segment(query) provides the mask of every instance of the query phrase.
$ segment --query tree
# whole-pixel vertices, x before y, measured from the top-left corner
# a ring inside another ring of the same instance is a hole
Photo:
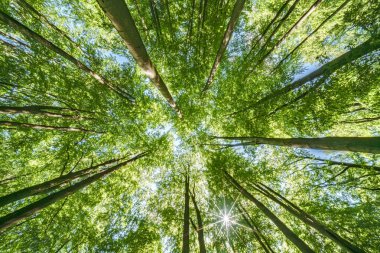
[[[247,191],[231,176],[225,171],[224,172],[224,173],[226,177],[236,189],[240,191],[242,195],[252,202],[269,218],[288,239],[292,242],[303,252],[315,252],[293,232],[275,215],[257,199]]]
[[[72,194],[96,181],[105,176],[121,168],[132,161],[136,160],[146,155],[145,153],[141,153],[128,160],[118,164],[98,173],[87,178],[73,185],[59,191],[51,194],[46,197],[39,200],[14,212],[0,218],[0,232],[7,228],[32,215],[35,214],[44,208]]]
[[[198,240],[200,251],[200,253],[205,253],[206,251],[206,249],[204,237],[204,227],[200,210],[196,201],[195,195],[195,191],[193,189],[193,192],[190,192],[191,199],[193,203],[193,205],[195,209],[197,220],[197,226],[195,226],[198,236]]]
[[[185,182],[184,201],[184,211],[183,222],[182,251],[183,253],[187,253],[190,252],[190,244],[189,240],[190,236],[190,214],[189,203],[190,199],[189,192],[190,191],[189,186],[189,178],[188,171],[185,176]]]
[[[350,151],[357,152],[361,152],[378,154],[380,151],[380,137],[335,137],[313,138],[274,138],[252,137],[214,137],[212,138],[221,139],[243,141],[245,141],[237,144],[224,144],[231,147],[236,146],[242,146],[264,144],[280,146],[285,146],[305,148],[328,150]]]
[[[237,22],[241,12],[242,11],[244,6],[245,0],[237,0],[235,4],[228,24],[219,48],[213,65],[206,83],[203,89],[203,93],[204,92],[209,89],[210,86],[214,78],[225,51],[232,36],[233,30]]]
[[[121,0],[115,0],[113,1],[98,1],[98,3],[112,23],[121,36],[124,40],[130,52],[138,64],[156,87],[164,97],[172,108],[177,112],[180,117],[182,117],[180,110],[174,100],[162,78],[157,71],[150,58],[147,52],[143,42],[137,29],[134,21],[125,2]]]

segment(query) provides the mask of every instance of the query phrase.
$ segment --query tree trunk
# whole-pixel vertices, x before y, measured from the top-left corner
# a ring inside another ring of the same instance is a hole
[[[316,219],[305,212],[300,208],[282,196],[263,184],[254,184],[254,188],[265,196],[271,199],[283,207],[294,216],[302,221],[306,224],[312,227],[322,234],[329,238],[336,243],[345,250],[352,253],[364,253],[364,251],[338,235],[338,234],[328,228]],[[275,195],[271,194],[274,193]],[[280,199],[276,198],[279,197]]]
[[[244,220],[249,227],[250,227],[256,239],[259,243],[266,253],[274,253],[274,252],[270,247],[270,245],[266,243],[266,241],[262,240],[262,235],[259,231],[257,227],[253,222],[251,217],[250,217],[248,213],[244,207],[238,205],[237,207],[239,211],[242,215]]]
[[[369,153],[380,154],[380,137],[335,137],[313,138],[274,138],[252,137],[213,137],[219,139],[220,139],[247,141],[236,144],[226,145],[227,146],[242,146],[264,144],[279,146],[286,146],[298,148],[305,148],[327,150],[348,151]]]
[[[58,177],[48,181],[32,186],[17,191],[4,196],[0,197],[0,207],[27,197],[46,193],[56,189],[60,186],[73,180],[87,175],[92,174],[100,167],[112,164],[123,159],[122,157],[121,159],[112,159],[103,163],[73,173],[69,173],[63,176]]]
[[[231,176],[225,171],[224,172],[225,176],[238,191],[245,197],[252,202],[269,218],[286,237],[289,240],[299,249],[303,252],[309,253],[314,252],[306,243],[302,240],[291,230],[274,214],[262,203],[247,191]]]
[[[233,32],[233,30],[237,22],[242,10],[244,6],[245,0],[237,0],[235,4],[228,24],[219,48],[212,68],[210,72],[210,74],[206,83],[203,89],[203,92],[207,91],[209,88],[214,78],[225,51],[232,36]]]
[[[0,126],[16,127],[25,128],[29,128],[39,130],[55,130],[73,132],[81,132],[96,133],[100,133],[94,131],[81,128],[71,127],[63,127],[55,126],[41,125],[25,123],[14,122],[6,121],[0,121]]]
[[[299,79],[287,85],[282,88],[271,93],[258,101],[247,107],[231,114],[241,113],[260,105],[279,96],[285,95],[291,91],[298,89],[310,81],[316,78],[321,76],[326,77],[345,65],[355,60],[380,48],[380,37],[373,37],[368,40],[362,44],[345,53],[322,66],[318,69]]]
[[[301,24],[306,20],[308,16],[309,16],[315,11],[318,6],[322,1],[323,0],[317,0],[298,20],[287,32],[283,35],[269,51],[263,56],[257,64],[258,65],[264,61],[282,42]]]
[[[184,214],[183,233],[182,253],[189,253],[190,251],[189,235],[190,231],[190,219],[189,200],[189,175],[187,171],[185,178],[185,199]]]
[[[297,46],[280,61],[273,70],[279,69],[277,68],[291,55],[300,47],[314,34],[328,21],[337,14],[340,10],[344,8],[350,0],[347,0],[342,4],[331,14],[314,30],[300,42]]]
[[[30,11],[32,13],[37,16],[38,19],[42,22],[43,22],[47,23],[50,27],[56,31],[61,35],[72,43],[78,49],[82,52],[84,52],[83,51],[78,43],[77,43],[72,39],[62,30],[49,21],[46,16],[39,12],[32,6],[24,0],[16,0],[16,1],[20,6],[26,10]]]
[[[72,194],[94,182],[103,177],[121,168],[127,164],[142,157],[146,155],[146,152],[141,154],[137,155],[131,159],[109,168],[96,174],[89,177],[75,184],[64,189],[54,193],[33,203],[0,218],[0,232],[7,228],[28,217],[33,215],[37,213],[44,208]]]
[[[204,238],[204,231],[202,218],[201,213],[197,204],[195,196],[195,191],[192,191],[194,192],[190,194],[192,200],[196,213],[197,221],[197,225],[196,230],[198,235],[198,239],[200,251],[200,253],[204,253],[208,252],[206,250]]]
[[[252,46],[251,47],[250,51],[248,53],[244,58],[244,62],[246,61],[256,47],[266,34],[269,30],[270,27],[274,24],[277,19],[281,14],[290,1],[291,0],[287,0],[280,8],[277,12],[275,16],[265,28],[261,34],[256,41],[254,38],[253,42],[254,42]]]
[[[129,51],[143,71],[150,79],[155,86],[161,93],[173,109],[176,110],[177,114],[181,117],[181,113],[168,89],[166,85],[153,64],[147,52],[134,21],[124,0],[97,0],[98,4],[103,10],[120,35],[123,39]]]
[[[15,106],[0,106],[0,114],[31,114],[42,115],[50,117],[61,118],[68,118],[75,119],[82,118],[77,115],[71,115],[62,113],[52,112],[47,111],[43,109],[38,108],[38,106],[23,106],[19,107]],[[55,111],[59,111],[62,109],[58,107],[57,107],[53,109],[57,110]]]
[[[318,158],[301,156],[297,156],[297,158],[309,159],[312,160],[321,161],[328,165],[338,165],[349,168],[361,168],[370,170],[372,169],[378,171],[380,171],[380,167],[378,166],[365,165],[357,164],[346,162],[335,161],[327,159]]]
[[[27,38],[31,38],[37,41],[42,45],[60,55],[75,65],[80,69],[85,72],[89,74],[94,78],[101,84],[105,85],[116,93],[120,96],[130,101],[130,102],[134,102],[134,98],[129,94],[125,92],[120,88],[113,85],[110,81],[99,75],[92,70],[83,63],[54,44],[40,35],[36,33],[27,27],[16,20],[9,16],[4,12],[0,11],[0,20],[6,24],[12,27],[16,30],[22,34]]]

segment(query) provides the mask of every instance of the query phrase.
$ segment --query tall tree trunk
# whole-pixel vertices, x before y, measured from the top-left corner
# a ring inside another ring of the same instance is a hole
[[[296,47],[281,60],[276,66],[273,70],[272,72],[274,71],[291,55],[300,47],[312,36],[327,22],[333,17],[351,1],[349,0],[347,0],[344,2],[331,14],[315,29],[299,43]]]
[[[22,34],[27,38],[31,38],[35,40],[45,47],[51,50],[60,55],[78,67],[78,68],[87,73],[97,80],[100,83],[106,86],[112,90],[120,96],[130,101],[130,102],[134,102],[134,98],[129,94],[124,91],[120,88],[113,85],[110,81],[96,73],[91,69],[83,63],[54,44],[40,35],[30,29],[5,13],[0,10],[0,20],[6,24],[12,27],[16,30]]]
[[[364,56],[380,48],[380,36],[376,37],[372,37],[365,42],[336,58],[325,64],[316,70],[297,80],[269,94],[258,101],[247,107],[241,110],[235,112],[231,114],[234,114],[244,112],[255,107],[275,98],[286,94],[301,87],[305,84],[319,77],[326,77],[347,64]]]
[[[259,243],[266,253],[274,253],[270,246],[264,239],[262,235],[259,231],[257,227],[253,222],[252,218],[251,218],[246,210],[243,206],[239,206],[239,204],[237,207],[247,225],[250,227],[256,239]]]
[[[39,212],[39,211],[60,200],[72,194],[94,182],[103,177],[121,168],[127,164],[142,157],[146,155],[146,152],[141,154],[137,155],[131,159],[109,168],[96,174],[89,177],[75,184],[64,189],[54,193],[22,208],[0,218],[0,232],[7,228],[14,225],[20,221]]]
[[[309,253],[314,252],[306,243],[302,240],[291,230],[274,214],[262,203],[251,194],[247,191],[230,175],[225,171],[224,170],[224,175],[239,192],[245,197],[252,202],[269,218],[286,237],[299,249],[303,252]]]
[[[294,216],[313,228],[336,243],[345,250],[352,253],[364,253],[364,250],[361,249],[354,245],[350,242],[341,237],[336,233],[327,227],[310,215],[305,212],[300,208],[279,194],[263,184],[254,184],[253,187],[265,196],[271,199],[283,207]],[[275,195],[271,194],[274,193]]]
[[[196,212],[197,222],[196,230],[198,235],[198,239],[200,251],[200,253],[206,253],[206,250],[204,236],[204,231],[202,218],[201,213],[197,204],[195,196],[195,192],[193,189],[193,193],[190,193],[191,198]]]
[[[252,137],[215,137],[213,138],[222,139],[233,140],[246,141],[237,144],[225,145],[228,146],[242,146],[264,144],[279,146],[286,146],[300,148],[321,149],[326,150],[348,151],[380,154],[380,137],[335,137],[313,138],[274,138]]]
[[[43,125],[33,124],[16,122],[4,121],[0,121],[0,126],[16,127],[25,128],[29,128],[39,130],[56,130],[60,131],[77,132],[99,133],[101,132],[98,132],[81,128],[71,127],[70,126],[66,127],[55,126]]]
[[[323,0],[317,0],[297,21],[278,41],[276,43],[258,62],[257,65],[261,64],[282,42],[301,24],[306,20],[308,16],[309,16],[315,11],[318,6],[322,1]]]
[[[287,0],[280,8],[277,12],[275,16],[269,23],[261,33],[260,36],[255,37],[258,39],[254,39],[250,50],[246,56],[244,58],[244,62],[247,60],[252,53],[253,51],[260,42],[264,37],[269,30],[270,28],[276,21],[278,19],[285,8],[291,0]]]
[[[50,117],[61,118],[70,118],[75,119],[84,118],[77,115],[71,115],[63,113],[51,112],[39,108],[39,106],[19,106],[21,107],[15,106],[0,106],[0,114],[31,114],[42,115]],[[55,111],[59,111],[63,110],[59,107],[54,108]]]
[[[16,1],[21,7],[37,16],[38,19],[42,22],[44,22],[50,26],[50,27],[61,35],[73,44],[78,49],[79,49],[82,53],[83,51],[78,43],[76,42],[66,34],[66,33],[51,22],[50,22],[46,16],[39,12],[31,5],[24,0],[16,0]]]
[[[380,167],[378,166],[373,166],[365,164],[364,165],[360,164],[351,163],[347,162],[343,162],[326,159],[312,157],[302,156],[297,156],[297,158],[309,159],[310,160],[321,161],[325,163],[327,165],[338,165],[349,168],[362,168],[364,169],[380,171]]]
[[[244,6],[245,0],[237,0],[235,4],[228,24],[219,48],[207,81],[203,89],[203,92],[207,91],[209,88],[214,78],[223,56],[225,51],[232,36],[234,28],[237,22],[242,10]]]
[[[4,196],[0,197],[0,207],[9,204],[27,197],[46,193],[58,188],[58,187],[75,179],[95,173],[98,168],[120,161],[125,158],[119,159],[112,159],[103,163],[75,172],[64,175],[42,183],[22,189]]]
[[[127,47],[139,66],[141,67],[143,71],[150,79],[155,86],[161,93],[170,105],[177,113],[181,117],[182,117],[181,113],[167,87],[163,80],[157,71],[156,67],[153,64],[148,54],[134,21],[124,0],[97,0],[98,4],[103,10],[120,35],[123,39]]]
[[[184,215],[183,232],[182,253],[189,253],[190,251],[189,232],[190,234],[190,218],[189,201],[190,197],[189,196],[189,174],[188,170],[185,177],[185,195],[184,193],[185,198]]]

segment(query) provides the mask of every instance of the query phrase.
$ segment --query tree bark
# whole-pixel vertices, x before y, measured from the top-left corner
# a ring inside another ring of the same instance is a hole
[[[153,64],[147,52],[144,44],[138,31],[134,21],[124,0],[97,0],[97,2],[123,39],[129,51],[143,71],[147,75],[169,104],[177,113],[182,118],[181,112],[175,102],[166,85]]]
[[[368,40],[362,44],[356,47],[340,56],[325,64],[318,69],[299,79],[287,85],[280,89],[275,91],[264,97],[258,101],[247,107],[241,110],[235,112],[231,114],[234,114],[244,112],[255,107],[275,98],[286,94],[301,87],[305,84],[314,79],[318,77],[324,77],[328,76],[340,68],[349,63],[355,60],[380,48],[380,37],[373,37]]]
[[[246,223],[251,229],[256,239],[259,243],[266,253],[274,253],[269,244],[266,243],[266,240],[262,240],[262,235],[259,231],[257,227],[253,222],[251,217],[250,217],[248,213],[244,207],[238,205],[237,207],[239,211],[242,215],[244,220]]]
[[[19,106],[21,107],[15,106],[0,106],[0,114],[31,114],[42,115],[50,117],[61,118],[67,118],[76,119],[81,118],[80,116],[76,115],[71,115],[62,113],[52,112],[47,111],[43,109],[40,109],[39,106]],[[62,109],[58,107],[57,107],[53,109],[60,112]]]
[[[254,188],[265,196],[271,199],[286,209],[290,213],[295,217],[299,219],[316,230],[336,243],[345,250],[352,253],[364,253],[364,250],[361,249],[354,245],[350,242],[341,237],[336,233],[327,227],[310,215],[305,212],[300,208],[279,194],[263,184],[254,184]],[[271,194],[274,193],[275,195]]]
[[[198,239],[200,251],[200,253],[207,253],[205,245],[204,234],[203,223],[201,213],[197,204],[195,196],[195,191],[192,192],[194,193],[190,193],[191,198],[196,212],[197,221],[197,225],[196,230],[198,235]]]
[[[46,193],[56,189],[60,186],[73,180],[87,175],[92,174],[99,168],[119,161],[125,158],[119,159],[112,159],[103,163],[72,173],[67,174],[53,179],[33,186],[28,187],[1,197],[0,198],[0,207],[15,202],[24,198],[32,196]]]
[[[7,228],[14,225],[20,221],[28,217],[38,213],[39,211],[64,198],[80,190],[101,178],[121,168],[127,164],[142,157],[146,155],[146,153],[142,153],[137,155],[129,160],[116,165],[98,173],[87,178],[75,184],[64,189],[54,193],[33,203],[0,218],[0,232]]]
[[[314,34],[327,22],[333,17],[351,1],[349,0],[347,0],[342,4],[331,14],[315,29],[299,43],[296,47],[281,60],[276,66],[273,70],[279,69],[277,68],[291,55],[300,47]]]
[[[230,146],[241,146],[252,145],[265,144],[279,146],[286,146],[298,148],[303,148],[318,149],[327,150],[348,151],[369,153],[380,154],[380,137],[335,137],[313,138],[274,138],[252,137],[213,137],[219,139],[235,140],[246,141],[238,144],[233,144]]]
[[[84,52],[83,51],[78,43],[76,42],[66,34],[66,33],[51,22],[50,22],[46,16],[39,12],[31,5],[24,0],[16,0],[16,1],[20,6],[26,10],[30,11],[32,13],[37,16],[38,19],[42,22],[43,22],[47,23],[50,27],[56,31],[65,38],[73,44],[78,49],[82,52]]]
[[[378,171],[380,171],[380,167],[378,166],[364,165],[352,163],[346,162],[335,161],[327,159],[318,158],[303,156],[297,156],[295,157],[300,158],[312,160],[321,161],[328,165],[339,165],[344,167],[353,168],[361,168],[370,170],[372,169]]]
[[[246,56],[244,58],[244,62],[246,61],[256,47],[266,34],[269,30],[270,27],[274,24],[277,19],[281,14],[290,1],[291,0],[287,0],[280,8],[277,12],[275,16],[265,28],[261,34],[256,41],[255,39],[254,42],[250,50]]]
[[[282,36],[270,50],[263,56],[257,64],[258,65],[262,63],[280,44],[301,24],[306,20],[308,16],[309,16],[315,11],[318,6],[322,1],[323,0],[317,0],[297,21],[286,33]]]
[[[54,44],[40,35],[30,29],[5,13],[0,10],[0,20],[6,24],[12,27],[16,30],[22,34],[27,38],[31,38],[35,40],[45,47],[51,50],[65,58],[67,60],[71,62],[80,69],[90,75],[94,78],[100,83],[106,86],[116,93],[120,96],[130,101],[130,102],[134,102],[134,98],[129,94],[124,91],[120,88],[113,85],[110,81],[96,73],[91,69],[83,63]]]
[[[245,197],[252,202],[269,218],[286,237],[289,240],[299,249],[303,252],[310,253],[315,252],[302,240],[291,230],[274,214],[262,203],[251,194],[247,191],[230,175],[225,171],[224,170],[224,175],[239,192]]]
[[[203,89],[203,93],[209,89],[212,82],[214,78],[223,56],[230,40],[232,36],[234,28],[237,22],[242,10],[244,6],[245,0],[237,0],[235,4],[228,24],[219,48],[207,81]]]
[[[0,121],[0,126],[16,127],[25,128],[29,128],[39,130],[55,130],[73,132],[81,132],[96,133],[100,133],[98,132],[81,128],[71,127],[70,126],[66,127],[54,126],[45,125],[41,125],[25,123],[16,122],[4,121]]]
[[[189,232],[190,234],[190,219],[189,200],[189,175],[187,171],[185,178],[185,199],[184,214],[183,233],[182,253],[189,253],[190,251]]]

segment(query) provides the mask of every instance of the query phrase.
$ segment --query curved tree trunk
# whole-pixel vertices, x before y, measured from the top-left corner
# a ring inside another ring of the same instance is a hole
[[[77,115],[71,115],[63,113],[53,112],[46,111],[46,109],[42,109],[37,106],[19,106],[21,107],[15,106],[0,106],[0,114],[31,114],[42,115],[50,117],[61,118],[68,118],[75,119],[84,118]],[[58,107],[54,108],[55,111],[62,111],[62,108]]]
[[[306,224],[312,227],[325,236],[329,238],[336,243],[345,250],[352,253],[364,253],[364,251],[345,239],[339,236],[339,235],[305,212],[300,208],[286,199],[282,196],[263,184],[254,184],[254,188],[265,196],[271,199],[283,207],[294,216],[302,221]],[[271,194],[274,193],[275,195]]]
[[[45,47],[51,50],[60,55],[78,67],[78,68],[87,73],[97,80],[101,84],[105,85],[116,93],[120,96],[130,101],[130,102],[134,102],[134,98],[129,94],[125,92],[121,89],[119,87],[115,86],[108,80],[95,72],[83,63],[54,44],[40,35],[30,29],[5,13],[0,10],[0,20],[6,24],[12,27],[26,37],[31,38],[35,40]]]
[[[309,253],[313,253],[314,251],[290,229],[274,214],[262,203],[247,191],[231,176],[225,171],[224,170],[224,175],[239,192],[245,197],[252,202],[265,214],[290,241],[299,249],[303,252]]]
[[[64,198],[72,194],[94,182],[103,177],[121,168],[132,161],[136,160],[146,155],[145,152],[141,154],[137,155],[131,159],[109,168],[105,170],[87,178],[75,184],[64,189],[54,193],[31,204],[24,207],[0,218],[0,231],[3,231],[5,229],[14,225],[20,221],[39,212],[39,211]]]
[[[181,113],[166,85],[153,64],[147,52],[144,44],[138,31],[134,21],[124,0],[97,0],[97,2],[123,39],[132,56],[133,56],[137,63],[164,97],[170,105],[177,113],[181,117],[182,117]]]
[[[119,159],[112,159],[103,163],[72,173],[70,173],[36,185],[28,187],[1,197],[0,198],[0,207],[27,197],[46,193],[51,191],[66,183],[78,178],[92,174],[100,167],[112,164],[123,159],[123,158]]]
[[[265,144],[279,146],[287,146],[297,148],[303,148],[318,149],[327,150],[348,151],[369,153],[380,154],[380,137],[335,137],[313,138],[275,138],[253,137],[214,137],[214,138],[231,140],[246,141],[236,144],[226,144],[226,146],[245,146],[252,145]]]
[[[232,36],[234,28],[237,22],[242,10],[244,6],[245,0],[237,0],[235,4],[228,24],[219,48],[207,81],[203,89],[203,93],[209,89],[212,82],[214,78],[221,61],[225,51]]]

